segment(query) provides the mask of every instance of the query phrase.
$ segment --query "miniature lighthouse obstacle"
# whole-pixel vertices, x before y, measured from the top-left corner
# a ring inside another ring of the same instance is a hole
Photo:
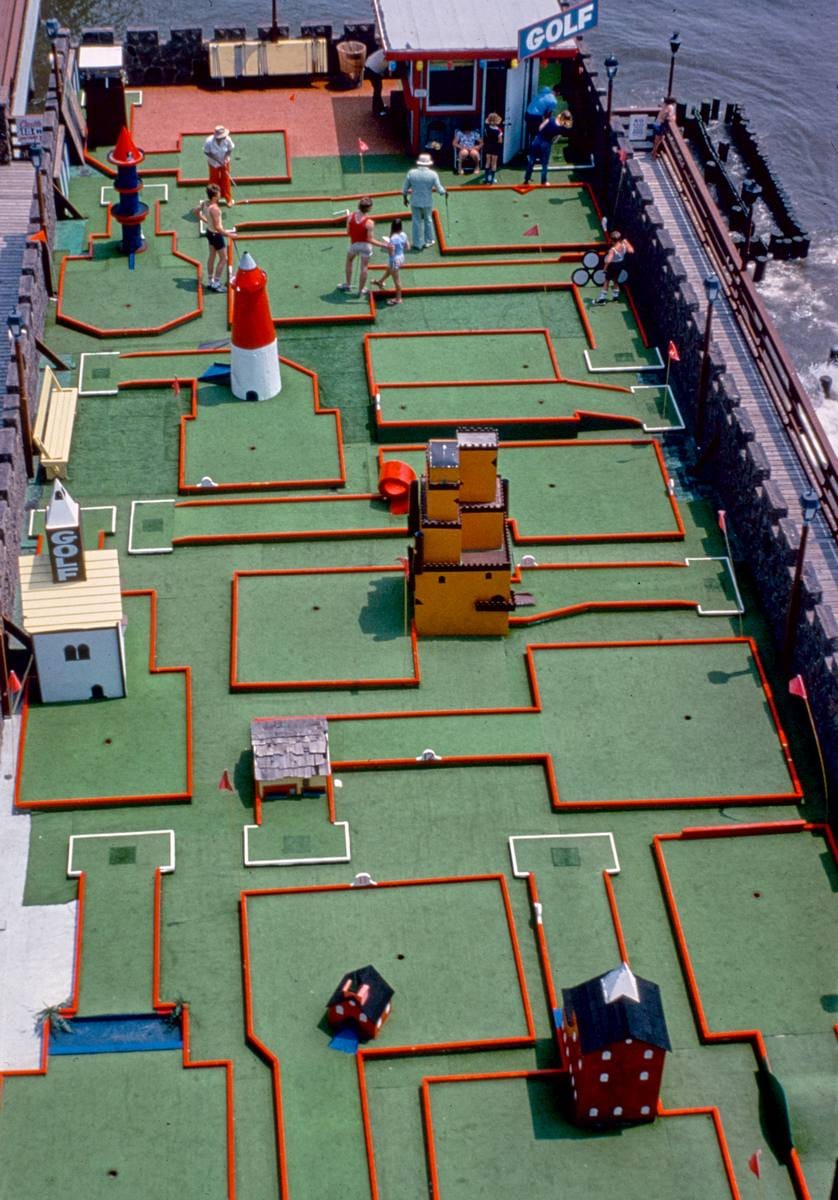
[[[231,388],[235,398],[255,401],[269,399],[281,393],[281,381],[277,340],[267,293],[267,274],[257,266],[250,253],[246,251],[242,256],[235,276],[231,346]]]
[[[110,212],[122,228],[122,251],[129,255],[139,253],[147,249],[141,228],[149,210],[147,205],[138,198],[143,185],[138,173],[138,166],[145,158],[144,152],[136,147],[127,128],[123,126],[114,150],[108,154],[108,160],[117,167],[117,175],[114,187],[119,194],[119,200],[110,206]]]
[[[23,555],[19,560],[21,597],[24,629],[32,636],[41,699],[43,703],[124,697],[126,693],[122,598],[117,550],[84,551],[81,533],[80,510],[60,480],[56,480],[46,515],[46,538],[49,554]]]

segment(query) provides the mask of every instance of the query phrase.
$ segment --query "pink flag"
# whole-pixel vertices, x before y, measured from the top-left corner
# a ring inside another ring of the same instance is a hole
[[[727,533],[726,522],[726,510],[718,510],[718,524],[721,531],[725,534]]]
[[[289,96],[289,101],[291,102],[295,102],[296,100],[296,95],[297,94],[293,93]]]
[[[680,356],[677,347],[674,342],[670,340],[668,347],[668,357],[671,361],[680,362]]]
[[[799,674],[789,681],[788,689],[790,694],[794,695],[804,700],[808,700],[808,695],[804,680],[802,676]]]
[[[15,671],[10,669],[7,679],[9,692],[13,694],[19,693],[22,689],[22,685]]]
[[[540,237],[540,229],[538,223],[524,232],[523,235],[525,237]]]
[[[218,785],[218,789],[233,792],[234,789],[230,780],[228,769],[224,768]]]
[[[175,378],[172,384],[172,389],[176,397],[180,396],[181,389],[179,379]]]
[[[629,153],[625,148],[621,148],[618,152],[618,156],[620,164],[624,165],[628,159]]]
[[[762,1151],[758,1148],[750,1157],[748,1161],[748,1166],[751,1171],[757,1178],[761,1178],[761,1171],[760,1158]]]
[[[369,151],[369,147],[359,136],[358,141],[358,150],[360,154],[362,154]]]

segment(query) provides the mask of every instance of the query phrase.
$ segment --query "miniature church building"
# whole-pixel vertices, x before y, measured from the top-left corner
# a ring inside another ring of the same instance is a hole
[[[563,1012],[559,1035],[563,1058],[568,1070],[572,1091],[573,1118],[577,1124],[603,1126],[653,1120],[656,1113],[665,1053],[671,1049],[658,986],[635,975],[624,961],[619,967],[603,975],[563,991]]]
[[[318,717],[301,717],[297,718],[258,718],[251,721],[251,741],[255,789],[259,800],[267,795],[299,795],[305,791],[325,791],[327,778],[331,773],[327,719]]]
[[[364,1041],[376,1037],[391,1011],[391,1001],[394,991],[373,966],[367,965],[346,974],[328,1002],[326,1018],[333,1029],[338,1030],[347,1026],[353,1027]]]
[[[498,432],[491,429],[458,430],[455,440],[432,439],[426,447],[426,471],[411,487],[410,528],[415,531],[415,544],[409,555],[409,587],[413,595],[415,627],[419,635],[493,635],[509,633],[509,613],[516,607],[510,586],[512,568],[508,524],[508,484],[497,472]]]
[[[85,551],[82,542],[79,507],[60,480],[55,480],[45,522],[47,554],[21,556],[19,562],[23,626],[32,637],[41,700],[46,703],[122,697],[127,693],[123,634],[124,620],[117,550]]]

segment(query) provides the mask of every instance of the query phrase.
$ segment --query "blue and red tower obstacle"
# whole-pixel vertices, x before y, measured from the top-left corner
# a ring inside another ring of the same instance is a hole
[[[144,159],[144,152],[135,146],[129,130],[123,126],[114,150],[107,155],[109,161],[117,167],[117,173],[114,186],[119,195],[119,201],[110,205],[110,212],[122,228],[122,251],[130,256],[147,249],[141,227],[149,211],[148,206],[138,198],[143,185],[138,173],[138,167]]]

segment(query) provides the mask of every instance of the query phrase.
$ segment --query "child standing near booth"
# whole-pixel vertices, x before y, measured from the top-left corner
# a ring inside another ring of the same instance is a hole
[[[503,140],[503,121],[499,114],[492,112],[487,116],[484,129],[483,143],[484,147],[484,179],[487,184],[495,184],[499,156]]]

